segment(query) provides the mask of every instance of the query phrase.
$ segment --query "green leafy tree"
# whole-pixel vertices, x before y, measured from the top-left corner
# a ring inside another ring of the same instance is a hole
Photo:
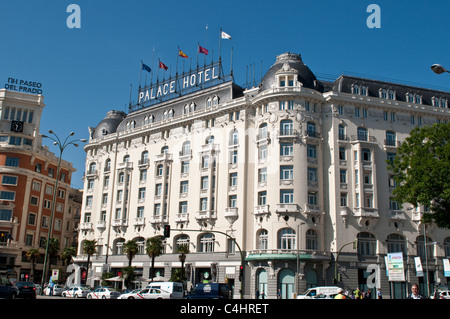
[[[154,237],[148,238],[146,242],[146,252],[147,254],[151,259],[150,280],[154,278],[154,265],[155,259],[156,257],[161,255],[163,250],[163,237],[161,236],[156,236]]]
[[[190,253],[188,244],[186,244],[178,246],[178,253],[180,253],[179,258],[179,259],[181,263],[181,281],[183,281],[186,279],[185,276],[185,271],[184,266],[188,252],[189,254],[189,251]]]
[[[397,185],[393,192],[396,200],[402,203],[409,203],[415,206],[419,205],[423,205],[429,209],[423,216],[423,221],[427,223],[434,222],[441,228],[450,228],[450,123],[442,123],[424,127],[416,128],[411,131],[410,135],[399,148],[394,160],[389,163],[389,168],[392,170],[394,179]]]

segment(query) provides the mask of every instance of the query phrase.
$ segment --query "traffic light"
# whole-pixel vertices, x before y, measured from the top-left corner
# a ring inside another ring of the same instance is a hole
[[[163,233],[164,237],[169,238],[170,236],[170,225],[164,225],[164,231]]]
[[[243,279],[244,268],[242,264],[240,267],[239,274],[239,281],[242,281]]]

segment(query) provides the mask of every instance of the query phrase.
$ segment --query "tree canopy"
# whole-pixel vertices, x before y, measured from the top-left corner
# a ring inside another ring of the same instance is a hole
[[[398,202],[405,203],[409,203],[415,206],[422,205],[427,208],[423,216],[423,222],[435,222],[440,228],[450,228],[450,123],[439,123],[431,126],[419,127],[412,130],[409,137],[408,136],[399,148],[394,160],[388,164],[393,173],[393,177],[397,186],[394,190],[393,194]]]

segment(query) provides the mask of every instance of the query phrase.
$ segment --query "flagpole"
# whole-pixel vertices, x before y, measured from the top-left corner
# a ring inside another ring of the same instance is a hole
[[[232,79],[234,80],[233,77],[233,47],[231,47],[231,60],[230,71]]]
[[[220,28],[219,41],[219,62],[221,59],[221,44],[222,32],[222,28]]]
[[[140,69],[139,80],[139,90],[141,87],[141,76],[143,64],[142,59],[141,61]]]
[[[176,77],[178,74],[178,60],[180,53],[180,49],[178,45],[177,59],[176,62]]]

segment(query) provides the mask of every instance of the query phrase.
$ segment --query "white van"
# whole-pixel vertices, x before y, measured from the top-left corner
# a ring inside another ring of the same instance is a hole
[[[160,289],[167,292],[171,294],[171,298],[176,299],[181,299],[184,297],[184,293],[183,284],[179,282],[152,282],[145,288],[153,288]]]
[[[312,299],[320,295],[327,295],[327,296],[339,294],[338,293],[341,288],[336,286],[324,286],[322,287],[317,287],[311,288],[305,291],[304,293],[297,296],[297,299]]]

